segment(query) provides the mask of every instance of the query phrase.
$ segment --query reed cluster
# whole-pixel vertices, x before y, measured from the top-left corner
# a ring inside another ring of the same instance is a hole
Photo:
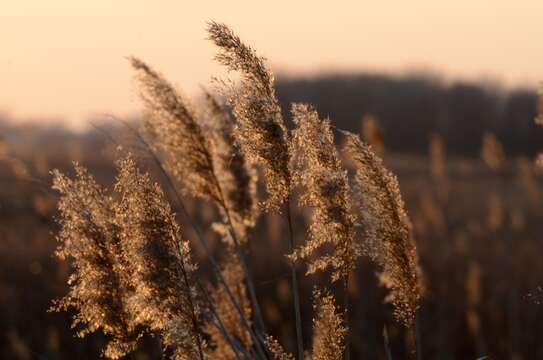
[[[123,156],[117,163],[118,176],[111,192],[102,188],[84,168],[76,164],[74,179],[54,171],[54,188],[59,192],[60,230],[58,256],[72,259],[73,269],[69,294],[55,305],[55,309],[73,308],[79,336],[100,330],[110,339],[103,354],[111,359],[119,358],[133,351],[143,336],[158,336],[168,357],[178,359],[294,359],[266,330],[249,265],[251,232],[260,214],[257,195],[257,168],[261,170],[268,195],[262,202],[267,209],[280,212],[285,207],[290,227],[290,252],[285,254],[291,263],[292,294],[295,298],[297,357],[315,360],[348,359],[350,352],[347,285],[360,257],[367,254],[382,268],[379,277],[389,291],[388,301],[392,302],[397,319],[409,327],[413,325],[423,291],[422,278],[415,244],[396,178],[384,167],[379,157],[356,135],[343,132],[354,169],[351,177],[338,149],[330,119],[321,119],[312,105],[292,104],[294,128],[289,132],[275,94],[273,74],[253,49],[247,46],[225,25],[212,22],[208,26],[209,37],[219,49],[216,59],[230,70],[242,74],[238,82],[218,82],[223,98],[206,91],[202,109],[196,109],[159,73],[137,58],[128,59],[137,75],[146,112],[141,138],[150,143],[149,150],[162,168],[185,216],[191,225],[213,271],[211,277],[200,271],[191,256],[191,243],[185,237],[162,187],[141,170],[132,155]],[[322,272],[329,275],[331,282],[343,281],[343,306],[337,306],[333,290],[313,291],[314,312],[311,348],[304,350],[296,268],[297,261],[307,264],[307,274]],[[209,250],[208,241],[190,218],[182,200],[189,195],[208,201],[218,209],[222,220],[212,226],[224,239],[218,258]],[[302,244],[294,248],[290,198],[297,198],[299,207],[306,207],[312,212],[307,239],[297,239]]]
[[[78,311],[73,324],[81,327],[80,337],[99,329],[112,337],[104,353],[109,358],[118,358],[133,350],[139,338],[148,331],[162,335],[164,346],[172,349],[175,359],[194,359],[202,348],[201,340],[197,325],[197,311],[192,275],[194,271],[187,242],[181,238],[180,231],[161,189],[150,181],[149,176],[140,172],[132,158],[128,157],[119,161],[117,165],[119,173],[114,189],[115,199],[97,184],[84,168],[76,165],[77,179],[72,180],[55,171],[54,186],[61,194],[59,207],[61,214],[60,220],[61,226],[59,256],[73,258],[74,271],[70,279],[71,292],[55,306],[62,308],[73,307]]]

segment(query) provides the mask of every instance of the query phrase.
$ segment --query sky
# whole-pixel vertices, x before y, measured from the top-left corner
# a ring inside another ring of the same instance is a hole
[[[543,28],[541,24],[543,0],[492,1],[472,0],[401,0],[298,1],[184,0],[16,0],[0,0],[0,112],[20,120],[63,119],[73,125],[87,123],[89,118],[106,114],[125,116],[141,110],[137,95],[137,87],[125,57],[136,55],[161,72],[186,94],[194,95],[201,84],[208,84],[211,76],[224,75],[223,70],[213,62],[214,48],[206,38],[206,21],[213,20],[227,23],[247,43],[268,59],[268,63],[276,73],[315,73],[321,71],[375,71],[389,73],[426,69],[444,74],[448,78],[476,79],[493,77],[510,86],[526,85],[535,87],[543,78]]]

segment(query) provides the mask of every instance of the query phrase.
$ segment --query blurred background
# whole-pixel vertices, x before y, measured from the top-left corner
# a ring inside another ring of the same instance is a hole
[[[69,264],[54,258],[56,194],[50,191],[50,169],[57,168],[71,174],[71,161],[80,161],[105,185],[111,185],[115,174],[113,163],[118,143],[129,146],[135,142],[131,131],[113,117],[137,123],[142,111],[126,56],[139,56],[164,74],[186,94],[197,99],[211,77],[226,75],[213,61],[214,49],[206,39],[205,27],[208,20],[225,22],[267,59],[277,78],[277,93],[287,118],[290,102],[310,102],[338,127],[359,133],[371,143],[398,177],[413,225],[428,289],[420,313],[421,356],[433,359],[474,359],[487,355],[492,359],[543,359],[543,301],[542,224],[543,217],[542,178],[533,160],[543,146],[543,128],[533,123],[538,111],[538,84],[543,78],[543,49],[540,45],[542,1],[385,1],[368,3],[359,1],[319,2],[172,1],[98,0],[90,2],[23,0],[0,3],[0,359],[97,359],[104,340],[100,333],[80,340],[71,333],[69,314],[48,313],[53,300],[65,295]],[[294,343],[288,276],[281,254],[286,252],[282,219],[266,216],[260,219],[252,244],[257,289],[272,333],[292,350]],[[381,304],[386,292],[378,286],[373,265],[363,259],[350,286],[353,307],[353,358],[385,359],[382,331],[387,326],[394,358],[403,358],[405,334],[392,318],[390,308]],[[187,198],[192,215],[204,230],[219,216],[211,206]],[[311,318],[311,287],[324,279],[303,278],[303,316]],[[133,358],[156,359],[158,347],[151,339]],[[306,215],[300,210],[296,227],[298,243],[305,237]],[[142,155],[142,163],[162,181],[157,171]],[[205,233],[220,249],[211,228]],[[186,238],[194,237],[187,227]]]

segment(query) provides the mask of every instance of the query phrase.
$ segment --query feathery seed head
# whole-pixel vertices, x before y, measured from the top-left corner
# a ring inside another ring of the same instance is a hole
[[[133,350],[141,333],[126,307],[126,301],[132,290],[124,276],[118,276],[112,270],[117,270],[121,267],[120,254],[120,232],[114,221],[114,202],[80,164],[75,164],[76,178],[72,180],[57,171],[53,171],[53,188],[60,193],[59,208],[61,229],[57,237],[60,243],[57,254],[62,259],[71,258],[74,270],[69,279],[70,289],[68,295],[56,303],[53,309],[58,311],[74,308],[78,311],[74,318],[74,326],[79,326],[78,336],[82,337],[100,329],[111,338],[106,347],[104,355],[113,359],[119,358]]]
[[[346,150],[354,160],[356,173],[355,178],[355,192],[358,196],[359,212],[366,237],[366,251],[382,268],[380,279],[385,286],[391,290],[387,300],[391,302],[395,308],[394,312],[397,319],[410,326],[413,322],[423,290],[416,246],[412,237],[411,225],[406,212],[396,177],[385,168],[380,158],[375,155],[369,146],[361,141],[358,136],[348,132],[344,132],[346,139]]]
[[[258,56],[255,50],[243,43],[239,37],[226,25],[212,21],[208,26],[208,32],[211,40],[221,50],[214,58],[221,64],[225,66],[231,71],[237,71],[249,80],[255,80],[255,85],[260,87],[270,94],[274,94],[274,79],[273,74],[269,71],[265,65],[265,58]]]
[[[431,174],[433,178],[439,181],[444,181],[446,177],[446,151],[444,142],[442,136],[438,134],[432,134],[430,137],[429,152],[430,160]]]
[[[205,129],[209,136],[211,153],[217,179],[220,184],[226,207],[230,214],[237,234],[241,242],[247,241],[246,231],[254,226],[258,212],[256,195],[257,187],[257,178],[256,169],[248,163],[236,142],[234,134],[235,122],[226,108],[213,95],[206,91],[205,96],[206,103],[205,124]]]
[[[376,117],[370,114],[368,114],[363,116],[362,123],[362,134],[365,141],[370,144],[377,154],[382,155],[385,151],[384,137],[383,132],[378,123]]]
[[[291,109],[296,127],[292,134],[291,151],[293,155],[291,169],[293,184],[303,190],[300,200],[302,205],[309,206],[313,209],[312,220],[309,230],[309,240],[306,244],[291,255],[292,260],[305,259],[315,255],[325,245],[330,243],[333,247],[331,253],[309,261],[308,273],[312,273],[329,268],[333,271],[332,276],[333,281],[347,277],[361,253],[359,246],[354,241],[354,218],[350,211],[350,192],[346,170],[342,166],[335,144],[329,120],[320,120],[317,113],[312,107],[302,104],[294,104]]]
[[[288,133],[281,114],[281,109],[275,94],[273,74],[266,68],[263,58],[257,56],[254,50],[244,44],[226,25],[213,22],[208,27],[210,38],[219,48],[219,53],[215,58],[230,70],[241,72],[242,78],[239,90],[235,91],[229,100],[237,120],[236,135],[241,148],[247,159],[262,166],[264,170],[267,188],[270,195],[266,205],[269,210],[278,210],[288,197],[290,188],[290,175],[288,169],[289,156]]]
[[[289,353],[287,353],[278,341],[271,336],[267,336],[266,339],[266,344],[273,357],[274,360],[293,360],[295,359],[293,355]]]
[[[488,167],[493,170],[499,170],[503,165],[505,161],[505,153],[502,145],[494,134],[490,133],[485,133],[482,141],[481,156],[483,160]]]
[[[338,311],[333,295],[315,290],[313,294],[314,304],[314,311],[316,315],[313,321],[313,342],[310,360],[341,360],[345,351],[345,337],[349,330],[344,326],[344,322],[342,316]]]
[[[188,243],[181,238],[180,230],[159,186],[151,182],[148,174],[141,173],[131,156],[118,161],[118,175],[115,188],[121,198],[115,208],[117,225],[121,228],[120,239],[126,260],[131,266],[127,268],[135,290],[129,304],[130,311],[136,315],[136,322],[146,324],[151,330],[162,334],[164,344],[175,349],[176,358],[197,359],[197,338],[201,335],[195,332],[192,321],[196,307],[194,300],[194,291],[192,283],[192,274],[195,268],[190,257]]]
[[[438,197],[441,202],[445,202],[448,200],[450,187],[447,175],[446,147],[442,136],[438,134],[431,134],[429,148],[430,168],[430,172],[435,185],[434,187]]]
[[[141,97],[145,105],[148,115],[145,124],[147,134],[152,138],[154,146],[165,154],[167,167],[178,181],[183,185],[183,189],[196,196],[221,202],[220,192],[214,177],[214,172],[210,154],[208,149],[209,145],[204,136],[201,127],[187,102],[164,77],[137,58],[130,58],[131,65],[136,70],[141,87]]]

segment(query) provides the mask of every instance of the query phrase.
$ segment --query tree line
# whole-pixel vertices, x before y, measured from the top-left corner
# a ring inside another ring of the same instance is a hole
[[[292,102],[306,102],[315,104],[321,116],[329,116],[337,127],[360,132],[362,116],[369,113],[376,118],[385,138],[386,144],[390,150],[411,153],[426,153],[430,134],[435,133],[442,135],[449,152],[461,155],[475,156],[479,154],[482,136],[486,132],[494,133],[503,144],[506,151],[510,154],[533,155],[540,150],[543,137],[543,129],[534,124],[538,103],[538,96],[535,89],[525,88],[506,89],[483,82],[458,82],[448,83],[434,76],[425,74],[421,75],[395,76],[367,74],[325,74],[310,78],[292,77],[279,78],[277,85],[278,96],[284,109]]]

